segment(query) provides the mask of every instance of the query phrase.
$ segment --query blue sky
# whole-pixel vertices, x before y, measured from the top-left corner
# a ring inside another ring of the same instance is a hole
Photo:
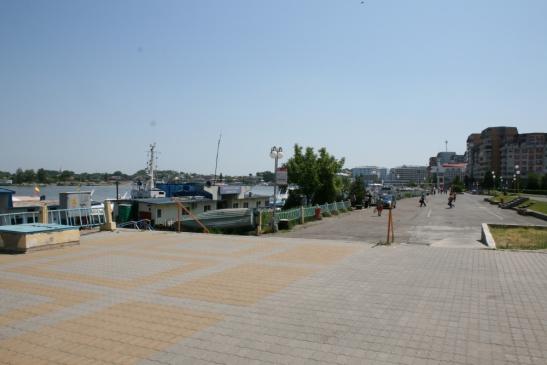
[[[0,124],[2,132],[0,170],[14,171],[17,167],[132,172],[144,167],[148,143],[158,142],[159,168],[212,174],[219,132],[223,133],[218,170],[226,174],[247,174],[274,168],[268,150],[278,144],[290,152],[295,143],[316,148],[325,147],[337,157],[346,157],[346,167],[371,164],[391,167],[402,164],[424,164],[449,141],[449,149],[463,154],[467,136],[489,126],[514,125],[522,132],[547,132],[547,1],[509,1],[369,0],[363,5],[354,0],[244,1],[86,1],[0,0]]]

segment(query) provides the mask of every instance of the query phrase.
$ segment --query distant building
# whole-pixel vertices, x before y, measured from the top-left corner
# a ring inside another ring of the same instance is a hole
[[[412,183],[416,184],[420,184],[425,182],[427,178],[428,170],[428,166],[414,166],[405,165],[397,167],[390,169],[390,179],[389,179],[392,183],[403,184],[407,185]]]
[[[487,172],[494,171],[495,175],[501,177],[506,181],[511,180],[517,171],[516,165],[520,174],[524,176],[531,172],[542,174],[547,173],[547,133],[534,133],[518,134],[517,127],[491,127],[484,130],[479,134],[471,134],[468,138],[466,156],[467,161],[466,176],[478,181],[482,180]]]
[[[433,177],[434,179],[433,183],[439,188],[442,188],[450,186],[454,179],[458,176],[463,183],[464,179],[466,166],[465,161],[466,155],[459,155],[455,152],[450,152],[446,151],[444,152],[440,152],[434,157],[429,158],[428,177]]]
[[[547,149],[546,147],[547,133],[528,133],[526,134],[520,134],[511,140],[507,141],[500,149],[501,158],[500,169],[501,176],[508,179],[512,177],[516,172],[515,166],[519,166],[520,175],[526,175],[529,173],[534,173],[543,174],[547,173]]]
[[[372,166],[362,166],[360,167],[356,167],[351,169],[351,173],[353,178],[360,176],[365,184],[380,182],[386,180],[388,176],[388,169],[384,167]]]

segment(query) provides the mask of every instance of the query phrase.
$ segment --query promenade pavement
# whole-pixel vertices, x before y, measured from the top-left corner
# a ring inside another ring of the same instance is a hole
[[[399,243],[422,244],[435,246],[454,247],[481,248],[481,223],[505,223],[546,225],[547,222],[534,217],[518,215],[515,210],[501,209],[496,205],[492,205],[484,201],[484,196],[465,194],[458,194],[454,208],[450,209],[447,204],[448,197],[445,193],[427,196],[427,207],[419,207],[418,198],[403,199],[397,202],[397,207],[393,211],[395,240]],[[382,216],[378,217],[373,208],[369,208],[329,218],[319,222],[314,222],[301,226],[297,226],[291,231],[278,233],[280,237],[331,239],[338,239],[371,243],[386,242],[388,210],[384,210]]]
[[[0,255],[0,364],[443,364],[547,364],[547,255],[537,252],[507,252],[490,250],[477,246],[402,244],[375,247],[367,242],[358,240],[289,238],[282,235],[251,237],[159,232],[123,231],[112,233],[103,232],[82,237],[81,245],[21,255]],[[429,210],[424,209],[408,220],[408,238],[421,238],[419,231]],[[458,198],[454,214],[466,200]],[[356,212],[355,216],[363,219],[369,212]],[[401,211],[407,209],[401,200]]]

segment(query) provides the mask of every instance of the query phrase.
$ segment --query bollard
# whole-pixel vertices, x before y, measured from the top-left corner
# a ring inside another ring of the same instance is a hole
[[[262,215],[260,211],[258,211],[257,225],[256,230],[256,235],[258,236],[262,234]]]
[[[105,223],[101,225],[100,230],[103,231],[114,231],[116,228],[116,223],[113,221],[112,216],[112,209],[109,201],[105,199],[104,203],[104,207]]]
[[[46,204],[44,204],[40,206],[38,221],[39,223],[46,224],[48,223],[48,208]]]
[[[318,205],[315,209],[315,219],[319,220],[322,219],[321,213],[321,209]]]
[[[305,223],[305,210],[304,206],[301,206],[300,209],[300,223],[303,224]]]

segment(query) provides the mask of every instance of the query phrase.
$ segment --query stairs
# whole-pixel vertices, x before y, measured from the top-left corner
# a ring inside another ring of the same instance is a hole
[[[524,197],[520,197],[515,199],[510,202],[498,205],[503,209],[509,209],[517,206],[528,200],[530,198]]]

